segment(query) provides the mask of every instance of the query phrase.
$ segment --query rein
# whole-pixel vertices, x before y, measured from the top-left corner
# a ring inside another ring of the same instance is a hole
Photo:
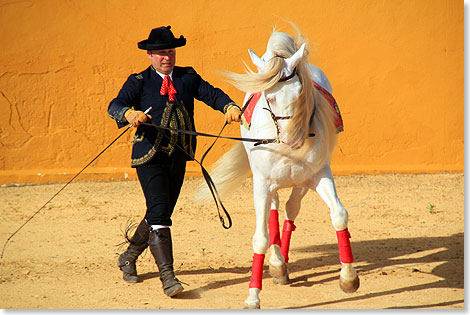
[[[215,142],[218,138],[246,142],[254,142],[256,146],[263,144],[274,143],[278,139],[262,139],[252,138],[234,137],[220,136],[221,133],[227,124],[224,125],[218,135],[216,135],[205,133],[181,129],[166,127],[149,123],[141,123],[139,124],[155,128],[159,130],[170,131],[196,136],[200,136],[216,138]],[[211,145],[209,149],[213,146]]]

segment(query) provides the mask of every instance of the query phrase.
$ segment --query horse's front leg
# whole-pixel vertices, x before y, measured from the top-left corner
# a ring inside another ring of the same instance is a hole
[[[327,166],[318,173],[315,179],[315,188],[317,192],[330,209],[330,214],[333,225],[336,231],[338,243],[340,260],[342,267],[340,274],[340,286],[343,291],[349,293],[355,292],[359,286],[359,279],[356,271],[352,265],[354,259],[352,253],[350,242],[350,236],[348,228],[348,213],[341,203],[338,197],[330,167],[328,164]]]
[[[260,301],[259,294],[262,288],[262,279],[265,254],[269,245],[269,239],[267,226],[269,217],[269,210],[273,193],[270,190],[266,181],[258,176],[253,175],[253,182],[254,204],[256,216],[256,227],[253,239],[253,249],[254,253],[253,257],[251,278],[249,286],[249,295],[245,302],[245,306],[248,308],[260,308]]]

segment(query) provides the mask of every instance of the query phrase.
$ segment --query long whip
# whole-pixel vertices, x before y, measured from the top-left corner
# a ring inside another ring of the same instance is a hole
[[[74,176],[59,190],[41,207],[30,217],[13,233],[9,236],[4,245],[2,251],[0,258],[4,259],[3,258],[5,249],[9,241],[30,221],[48,204],[62,191],[76,178],[87,168],[100,156],[111,146],[132,127],[132,123],[126,129],[107,146],[95,157],[85,166]],[[150,111],[152,107],[150,107],[143,113],[147,114]]]

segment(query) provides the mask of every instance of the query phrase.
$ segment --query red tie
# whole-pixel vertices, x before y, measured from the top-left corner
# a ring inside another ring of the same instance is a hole
[[[168,95],[169,99],[169,101],[175,101],[175,97],[174,96],[177,92],[173,85],[173,84],[169,76],[170,75],[166,75],[163,80],[163,81],[160,92],[161,95]]]

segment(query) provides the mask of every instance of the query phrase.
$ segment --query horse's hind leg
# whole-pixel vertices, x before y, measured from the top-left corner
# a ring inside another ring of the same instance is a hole
[[[269,267],[270,273],[273,278],[273,282],[277,284],[285,284],[289,283],[289,280],[287,266],[289,259],[288,252],[289,254],[290,242],[292,233],[295,229],[294,221],[298,214],[300,209],[301,200],[307,192],[309,188],[293,188],[289,199],[286,204],[286,218],[283,224],[282,238],[279,241],[281,247],[274,245],[270,247],[271,255],[269,262]],[[273,212],[271,209],[270,226],[270,236],[271,234],[272,219],[276,219],[277,228],[279,229],[279,225],[276,210],[276,217],[273,216]]]
[[[355,292],[359,286],[359,279],[355,270],[352,265],[354,260],[350,244],[350,235],[348,229],[348,213],[339,200],[336,190],[330,167],[328,165],[318,173],[315,179],[315,187],[314,187],[320,196],[330,209],[330,214],[333,225],[336,231],[339,250],[339,256],[342,267],[340,274],[340,286],[343,291],[349,293]]]
[[[289,280],[287,272],[287,268],[285,260],[281,253],[281,241],[279,227],[279,215],[278,211],[279,207],[279,198],[277,193],[274,193],[272,200],[268,228],[269,226],[269,249],[270,253],[269,266],[269,271],[274,283],[279,284],[287,284]]]
[[[274,247],[272,246],[280,248],[281,244],[280,238],[279,223],[279,216],[278,212],[279,204],[279,198],[277,192],[273,194],[273,195],[271,203],[271,207],[268,226],[269,228],[269,243],[268,247],[271,249]]]
[[[287,264],[289,260],[288,252],[289,252],[291,236],[293,231],[295,231],[295,227],[294,222],[300,210],[301,204],[302,199],[308,191],[308,188],[304,187],[294,187],[289,198],[286,204],[286,219],[284,220],[282,237],[281,240],[281,253],[285,259]]]

